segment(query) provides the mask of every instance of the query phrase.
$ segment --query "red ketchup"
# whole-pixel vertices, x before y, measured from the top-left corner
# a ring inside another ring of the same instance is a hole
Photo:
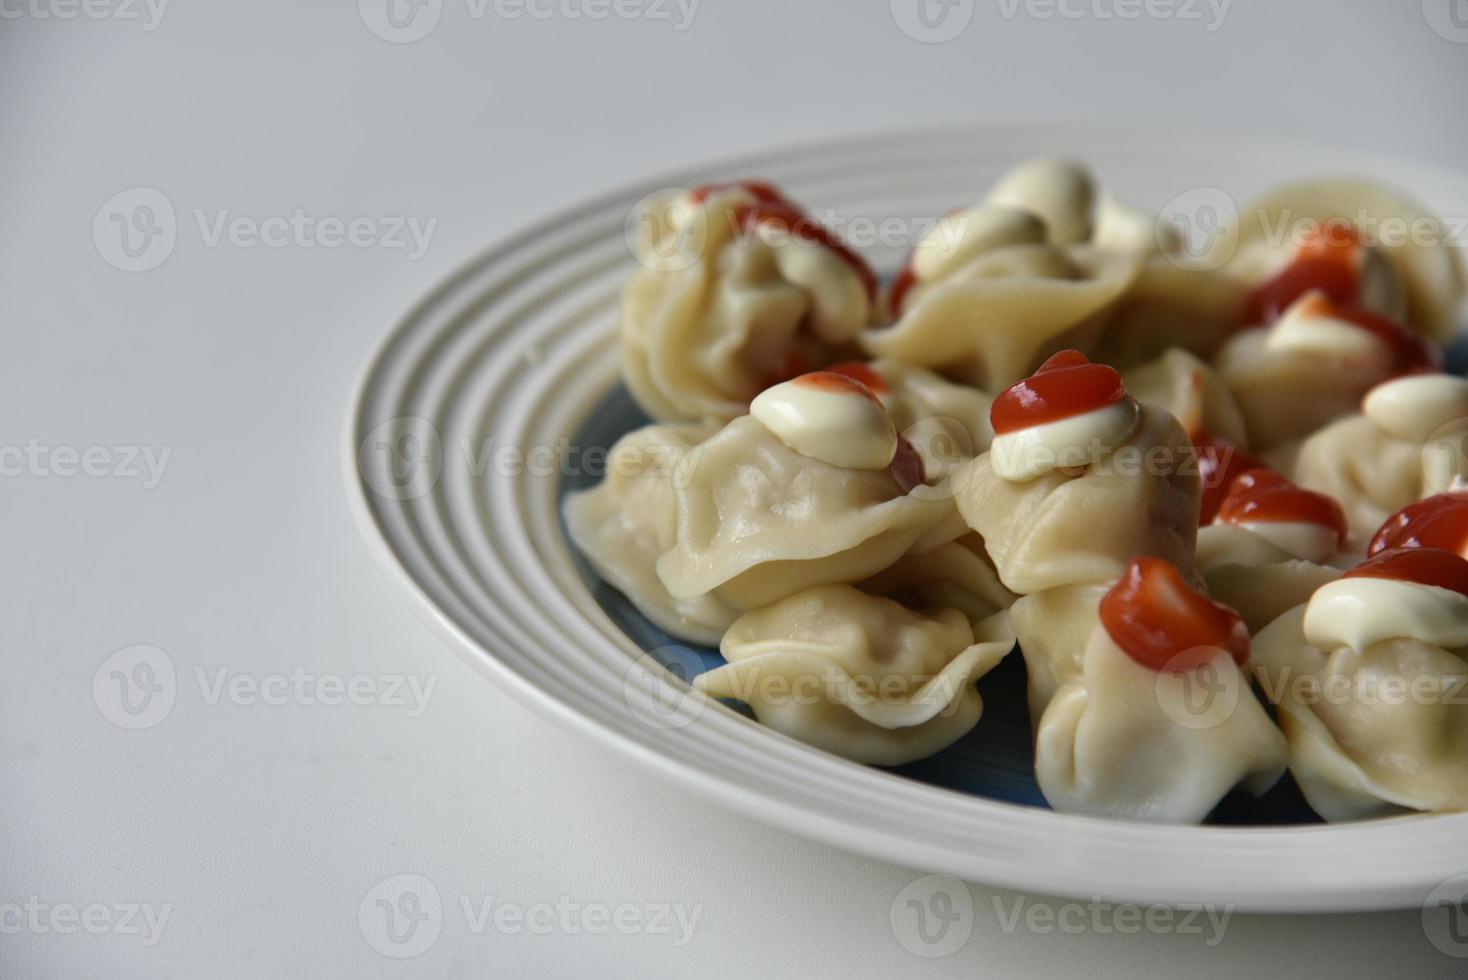
[[[1341,506],[1332,498],[1300,488],[1275,472],[1261,468],[1248,470],[1234,479],[1218,513],[1218,519],[1231,524],[1264,523],[1309,523],[1334,530],[1338,547],[1345,541],[1348,524]]]
[[[1273,323],[1287,307],[1311,290],[1321,290],[1332,303],[1342,306],[1354,305],[1358,301],[1363,247],[1358,233],[1348,224],[1333,218],[1311,235],[1297,251],[1291,263],[1274,277],[1258,286],[1250,294],[1245,305],[1246,325],[1267,325]]]
[[[1198,460],[1202,489],[1201,526],[1213,523],[1235,479],[1246,471],[1264,468],[1263,462],[1227,440],[1216,437],[1201,429],[1189,434]]]
[[[1442,588],[1468,596],[1468,561],[1456,553],[1437,548],[1423,547],[1419,548],[1402,548],[1383,551],[1346,572],[1343,578],[1379,578],[1406,581]]]
[[[1432,496],[1408,505],[1388,519],[1371,539],[1367,554],[1371,557],[1388,550],[1411,548],[1433,548],[1454,552],[1468,559],[1468,492],[1450,492]]]
[[[800,349],[790,348],[770,367],[760,384],[761,391],[804,374],[810,370],[809,359]]]
[[[907,295],[917,283],[917,276],[910,257],[895,276],[890,287],[888,295],[888,306],[892,317],[900,316]]]
[[[852,394],[880,404],[879,400],[870,388],[860,380],[847,374],[824,370],[801,374],[790,382],[798,386],[840,394]]]
[[[880,395],[887,393],[890,389],[884,379],[866,362],[854,361],[847,361],[825,368],[825,371],[849,377],[859,381],[874,393]]]
[[[996,398],[991,408],[991,424],[997,436],[1083,414],[1121,401],[1128,396],[1119,373],[1108,365],[1091,363],[1085,355],[1075,350],[1064,350],[1050,357],[1033,375],[1010,386]]]
[[[889,466],[889,472],[904,494],[909,492],[916,487],[925,484],[926,476],[923,460],[906,436],[899,435],[896,452],[892,462]]]
[[[717,192],[732,189],[743,189],[756,199],[754,203],[742,202],[730,209],[729,219],[733,225],[746,230],[757,225],[777,227],[798,239],[818,244],[831,250],[853,270],[861,281],[869,299],[875,301],[877,290],[877,275],[866,262],[832,233],[783,196],[772,184],[760,181],[741,181],[727,183],[703,185],[692,190],[692,196],[700,205]]]
[[[1240,667],[1247,662],[1250,650],[1249,632],[1237,612],[1194,591],[1172,564],[1156,557],[1134,558],[1121,578],[1104,596],[1100,604],[1100,621],[1114,642],[1136,662],[1158,672],[1170,666],[1193,669],[1212,659],[1220,649],[1226,651]],[[1176,660],[1182,653],[1189,656]]]
[[[1393,376],[1439,370],[1441,359],[1440,354],[1432,343],[1391,318],[1375,312],[1355,307],[1337,305],[1320,295],[1307,301],[1301,312],[1316,317],[1329,317],[1351,324],[1371,334],[1387,346],[1393,357]]]

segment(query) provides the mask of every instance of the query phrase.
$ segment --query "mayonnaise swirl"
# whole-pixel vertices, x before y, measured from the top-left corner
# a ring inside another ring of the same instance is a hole
[[[750,414],[790,448],[803,455],[847,469],[884,469],[892,462],[897,450],[897,432],[890,416],[877,398],[857,380],[829,372],[815,372],[778,384],[762,392],[751,403]]]
[[[1127,443],[1139,428],[1141,412],[1138,403],[1128,396],[1103,407],[1072,416],[1038,424],[996,436],[989,451],[990,465],[996,475],[1011,481],[1027,481],[1059,468],[1073,468],[1086,465]]]
[[[1468,379],[1445,374],[1431,374],[1404,377],[1378,385],[1369,392],[1363,402],[1363,414],[1382,430],[1399,438],[1412,442],[1424,443],[1438,429],[1457,419],[1468,418]]]
[[[1315,647],[1325,650],[1347,647],[1360,652],[1383,640],[1410,638],[1451,650],[1468,646],[1468,597],[1449,589],[1398,579],[1367,577],[1347,577],[1323,586],[1314,593],[1307,607],[1304,623],[1306,639]]]

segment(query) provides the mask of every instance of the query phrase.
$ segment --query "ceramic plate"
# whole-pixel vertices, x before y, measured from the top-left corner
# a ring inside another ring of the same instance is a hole
[[[1228,798],[1205,826],[1157,826],[1062,815],[1046,809],[1032,779],[1022,660],[1016,655],[981,682],[987,712],[972,734],[936,757],[892,771],[860,766],[792,741],[689,689],[686,679],[720,662],[717,652],[671,641],[596,578],[568,545],[558,508],[566,491],[595,483],[614,439],[645,421],[617,379],[616,312],[620,287],[633,266],[625,227],[637,201],[656,190],[740,177],[768,177],[862,248],[879,270],[891,274],[923,219],[973,199],[1008,166],[1029,155],[1062,154],[1083,159],[1121,198],[1170,213],[1205,235],[1230,205],[1285,180],[1349,171],[1400,184],[1443,214],[1468,214],[1468,180],[1452,174],[1310,146],[1219,137],[1145,137],[1055,129],[984,129],[883,135],[805,146],[670,174],[551,216],[475,259],[421,302],[386,338],[362,379],[348,422],[346,461],[352,504],[376,552],[437,630],[492,680],[535,709],[727,806],[809,837],[906,865],[1030,891],[1116,901],[1231,904],[1249,910],[1341,910],[1417,906],[1444,880],[1468,871],[1468,815],[1422,816],[1328,827],[1316,821],[1288,780],[1262,801]]]

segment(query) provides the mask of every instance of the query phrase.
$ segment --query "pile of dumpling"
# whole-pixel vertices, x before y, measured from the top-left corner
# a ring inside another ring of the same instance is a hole
[[[852,760],[894,766],[937,753],[976,727],[984,708],[976,682],[1017,647],[1026,667],[1038,786],[1055,810],[1155,821],[1201,822],[1235,786],[1264,793],[1288,770],[1326,820],[1468,808],[1468,381],[1441,372],[1440,345],[1452,337],[1466,284],[1455,250],[1433,240],[1370,241],[1377,221],[1427,221],[1412,202],[1369,184],[1330,182],[1285,188],[1259,202],[1221,236],[1225,258],[1192,263],[1168,228],[1107,194],[1075,163],[1036,159],[1007,174],[980,204],[952,212],[914,247],[899,274],[883,287],[863,259],[766,182],[711,185],[651,202],[620,313],[623,380],[654,424],[625,435],[612,450],[605,482],[566,501],[572,538],[599,574],[671,636],[718,647],[727,663],[695,679],[705,694],[746,702],[763,725]],[[1308,234],[1268,234],[1307,220]]]

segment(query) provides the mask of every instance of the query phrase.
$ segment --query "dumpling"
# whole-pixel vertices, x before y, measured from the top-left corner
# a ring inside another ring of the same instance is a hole
[[[1087,168],[1076,161],[1058,158],[1035,158],[1016,165],[996,182],[984,201],[988,206],[1026,211],[1043,221],[1047,240],[1056,245],[1065,246],[1088,243],[1102,250],[1139,255],[1177,253],[1182,243],[1178,228],[1145,211],[1127,204],[1101,188]]]
[[[733,698],[749,703],[760,722],[804,742],[859,762],[891,766],[930,756],[973,729],[984,707],[975,683],[1014,648],[1014,638],[1003,611],[974,625],[962,610],[942,607],[917,611],[889,598],[873,595],[849,585],[827,585],[808,589],[741,616],[727,631],[719,648],[729,664],[697,677],[694,685],[711,696]]]
[[[1139,402],[1164,409],[1173,415],[1189,435],[1202,432],[1225,439],[1237,446],[1247,446],[1247,433],[1242,415],[1230,391],[1213,368],[1188,351],[1173,347],[1154,360],[1122,372],[1126,388]]]
[[[1363,400],[1361,413],[1344,417],[1305,439],[1300,445],[1283,448],[1274,458],[1277,465],[1301,486],[1335,497],[1344,506],[1352,539],[1362,546],[1390,515],[1416,500],[1449,490],[1457,479],[1468,478],[1468,458],[1463,449],[1468,432],[1468,380],[1447,374],[1413,375],[1374,387]]]
[[[983,205],[950,214],[917,245],[907,267],[894,284],[888,302],[898,321],[863,332],[861,345],[874,356],[926,367],[991,392],[1023,377],[1049,354],[1069,346],[1089,347],[1099,335],[1105,310],[1123,294],[1136,276],[1139,260],[1124,253],[1105,252],[1088,245],[1060,246],[1046,241],[1044,224],[1027,212]]]
[[[915,609],[954,608],[963,612],[975,623],[1011,606],[1017,597],[1002,585],[984,549],[982,540],[976,534],[968,533],[956,540],[926,551],[915,551],[905,555],[890,567],[860,584],[862,591],[893,598]]]
[[[921,539],[931,547],[944,542],[923,536],[939,525],[952,526],[948,541],[959,534],[949,494],[910,492],[926,486],[923,462],[909,449],[904,453],[890,416],[867,386],[845,375],[817,371],[770,388],[755,399],[751,415],[738,418],[700,445],[676,484],[677,522],[674,544],[657,562],[657,573],[671,595],[682,600],[710,594],[739,609],[754,609],[815,585],[856,582],[889,567]]]
[[[640,265],[624,289],[620,327],[623,376],[634,397],[649,415],[660,421],[696,419],[728,420],[745,413],[752,398],[770,384],[849,355],[872,314],[876,277],[862,260],[768,184],[749,182],[705,187],[653,200],[638,225],[637,255]]]
[[[1104,335],[1096,353],[1096,359],[1124,369],[1160,356],[1171,348],[1181,348],[1200,357],[1212,357],[1233,333],[1242,326],[1249,287],[1243,281],[1222,271],[1187,266],[1176,255],[1155,253],[1145,257],[1137,278],[1107,317]]]
[[[1401,375],[1435,368],[1439,358],[1432,346],[1393,321],[1362,311],[1336,307],[1319,291],[1311,291],[1291,305],[1271,327],[1247,330],[1233,337],[1218,354],[1214,365],[1235,397],[1248,429],[1248,446],[1258,453],[1304,437],[1354,411],[1367,391],[1379,383]]]
[[[1263,693],[1277,705],[1279,722],[1289,742],[1290,767],[1308,802],[1325,820],[1338,821],[1386,815],[1407,810],[1442,812],[1468,809],[1468,615],[1468,561],[1437,548],[1386,551],[1315,592],[1310,601],[1287,612],[1256,636],[1253,668]]]
[[[655,572],[657,560],[673,546],[676,528],[675,481],[699,443],[716,430],[707,425],[650,425],[622,436],[609,453],[605,480],[596,487],[567,497],[563,514],[572,540],[600,577],[630,599],[645,616],[671,635],[696,643],[715,644],[739,613],[709,594],[673,599]]]
[[[1049,361],[1033,376],[997,397],[992,414],[996,435],[990,451],[963,468],[953,480],[957,504],[966,525],[979,533],[1004,585],[1021,596],[1065,585],[1116,581],[1135,555],[1156,556],[1191,572],[1200,504],[1200,483],[1193,448],[1178,422],[1166,410],[1139,405],[1126,392],[1117,373],[1104,365],[1091,364],[1075,352],[1062,352]]]
[[[1464,270],[1441,220],[1428,215],[1420,205],[1390,188],[1360,181],[1334,180],[1286,186],[1253,203],[1216,239],[1211,257],[1239,277],[1258,284],[1254,298],[1256,322],[1268,322],[1268,308],[1283,309],[1311,287],[1325,288],[1334,304],[1372,309],[1402,321],[1435,340],[1444,341],[1453,334],[1466,288]]]
[[[1031,711],[1053,689],[1035,724],[1035,775],[1046,800],[1058,811],[1159,822],[1192,823],[1203,821],[1228,791],[1241,783],[1258,795],[1268,790],[1283,773],[1286,743],[1251,690],[1242,666],[1249,657],[1248,633],[1235,613],[1192,590],[1177,569],[1159,559],[1134,559],[1115,586],[1074,588],[1020,599],[1012,613],[1031,677]],[[1065,617],[1044,629],[1041,616]]]
[[[993,397],[970,385],[956,384],[931,371],[892,359],[881,359],[868,362],[844,362],[825,369],[854,378],[867,386],[887,410],[896,428],[926,460],[940,468],[964,461],[988,449],[994,435],[988,418]]]
[[[1317,588],[1339,577],[1342,571],[1334,565],[1352,563],[1341,554],[1346,541],[1346,520],[1339,503],[1327,496],[1305,490],[1270,471],[1256,468],[1237,477],[1221,507],[1216,522],[1199,530],[1196,559],[1211,596],[1239,613],[1251,631],[1262,629],[1285,611],[1307,600]]]

